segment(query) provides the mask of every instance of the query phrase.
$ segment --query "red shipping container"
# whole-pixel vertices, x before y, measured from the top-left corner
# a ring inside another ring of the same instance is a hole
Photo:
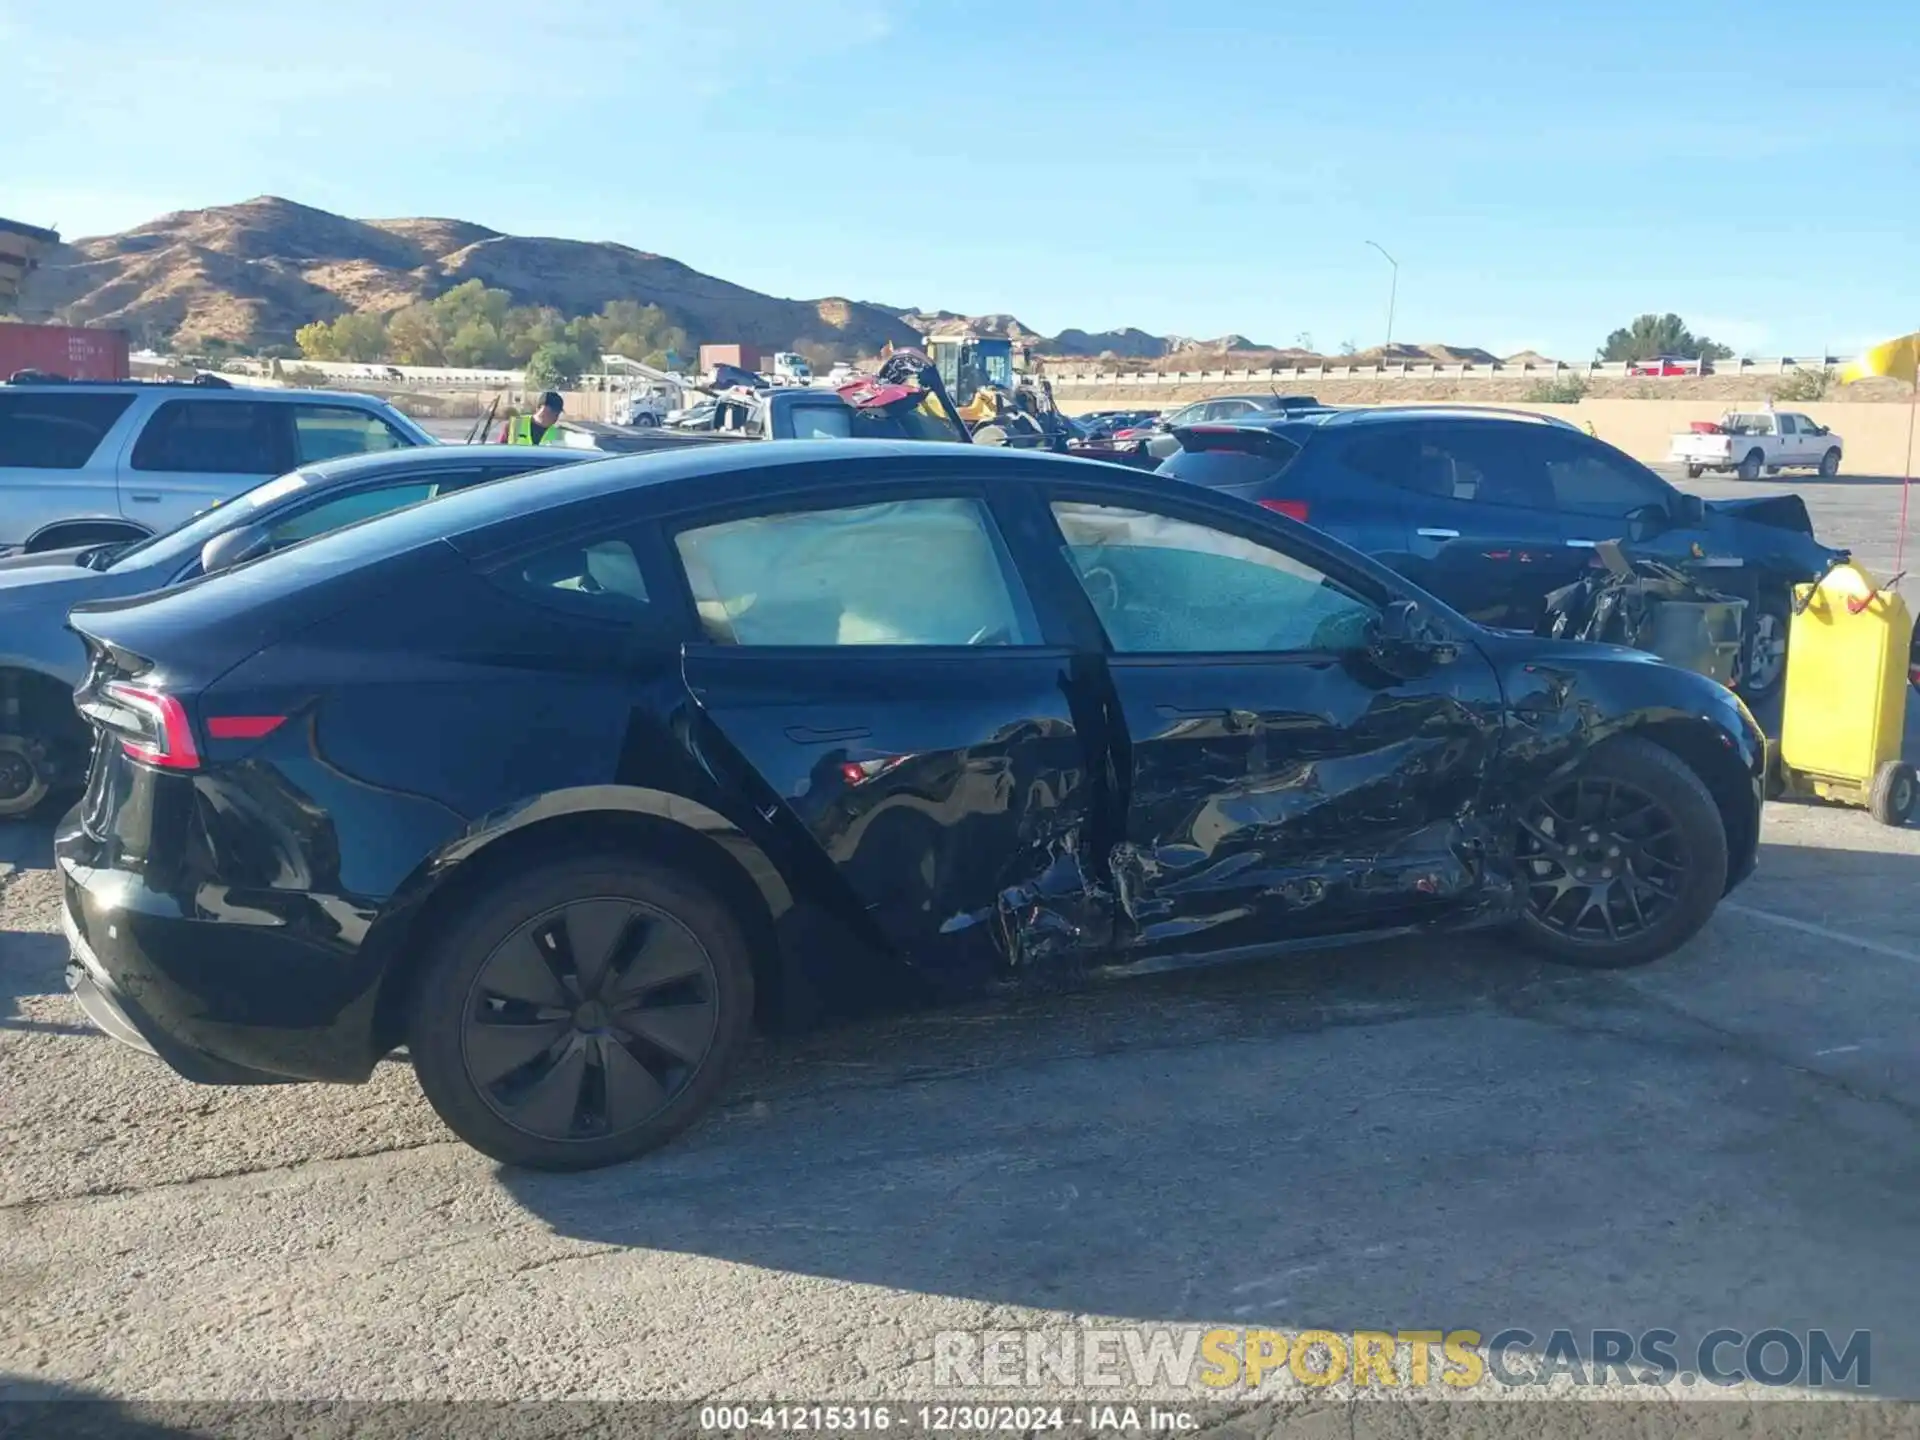
[[[718,365],[727,365],[750,371],[758,371],[762,364],[762,355],[756,346],[744,344],[702,344],[699,351],[699,366],[702,374],[710,373]]]
[[[21,370],[39,370],[75,380],[123,380],[130,377],[128,334],[120,330],[0,323],[0,381]]]

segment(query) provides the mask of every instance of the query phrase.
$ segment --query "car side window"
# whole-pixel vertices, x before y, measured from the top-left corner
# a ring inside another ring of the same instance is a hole
[[[626,623],[644,619],[653,613],[652,599],[637,545],[621,535],[585,538],[556,545],[492,570],[487,577],[502,589],[541,606],[585,618]]]
[[[431,498],[441,492],[439,480],[415,480],[389,486],[362,490],[323,501],[274,525],[270,533],[272,548],[277,549]]]
[[[1621,519],[1649,506],[1667,507],[1673,498],[1666,486],[1625,458],[1573,437],[1556,437],[1546,446],[1546,468],[1559,509],[1570,514]]]
[[[410,442],[378,415],[348,406],[300,406],[292,407],[297,464],[306,464],[348,456],[408,448]]]
[[[98,393],[49,394],[26,392],[13,394],[0,393],[0,468],[78,469],[83,468],[134,398],[130,394]]]
[[[1362,433],[1345,442],[1340,459],[1351,470],[1430,498],[1551,511],[1556,502],[1539,453],[1520,426],[1475,425],[1468,427],[1383,427],[1379,433]]]
[[[1783,435],[1793,435],[1797,433],[1798,429],[1795,415],[1779,415],[1778,420],[1779,433]]]
[[[980,501],[961,498],[929,498],[754,516],[681,531],[674,539],[706,638],[715,644],[749,646],[1015,646],[1041,643],[1037,625],[991,515]]]
[[[190,473],[271,475],[292,467],[282,462],[285,454],[283,422],[285,406],[242,401],[185,399],[167,401],[155,411],[134,446],[130,465],[137,471]]]
[[[1362,648],[1376,607],[1333,582],[1325,573],[1273,547],[1202,524],[1136,509],[1080,502],[1055,502],[1052,507],[1068,560],[1117,653],[1340,653]]]

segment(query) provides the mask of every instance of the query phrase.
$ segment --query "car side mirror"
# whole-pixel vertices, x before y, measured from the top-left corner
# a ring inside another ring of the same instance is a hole
[[[1680,492],[1676,495],[1672,520],[1673,525],[1684,527],[1695,527],[1705,523],[1707,516],[1706,503],[1702,497],[1690,493]]]
[[[265,553],[271,547],[271,531],[264,525],[255,524],[239,526],[212,538],[203,545],[200,556],[202,572],[208,576],[234,567]]]
[[[1417,602],[1409,599],[1391,601],[1370,624],[1368,635],[1367,655],[1379,668],[1398,678],[1415,678],[1457,658],[1460,648],[1440,630]]]

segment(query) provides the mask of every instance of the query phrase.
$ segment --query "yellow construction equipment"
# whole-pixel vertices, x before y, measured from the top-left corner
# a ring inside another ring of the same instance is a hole
[[[1890,586],[1880,586],[1859,566],[1844,562],[1814,583],[1795,587],[1777,778],[1778,793],[1838,801],[1867,808],[1875,819],[1892,827],[1905,824],[1920,792],[1913,767],[1901,760],[1913,619],[1902,597]]]

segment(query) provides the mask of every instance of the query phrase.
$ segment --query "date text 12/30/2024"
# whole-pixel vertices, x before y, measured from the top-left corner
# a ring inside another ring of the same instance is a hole
[[[718,1434],[887,1431],[970,1434],[1001,1432],[1020,1434],[1067,1431],[1184,1433],[1199,1429],[1199,1419],[1189,1412],[1152,1405],[1023,1405],[962,1403],[914,1405],[857,1404],[823,1405],[707,1405],[699,1411],[700,1430]]]

